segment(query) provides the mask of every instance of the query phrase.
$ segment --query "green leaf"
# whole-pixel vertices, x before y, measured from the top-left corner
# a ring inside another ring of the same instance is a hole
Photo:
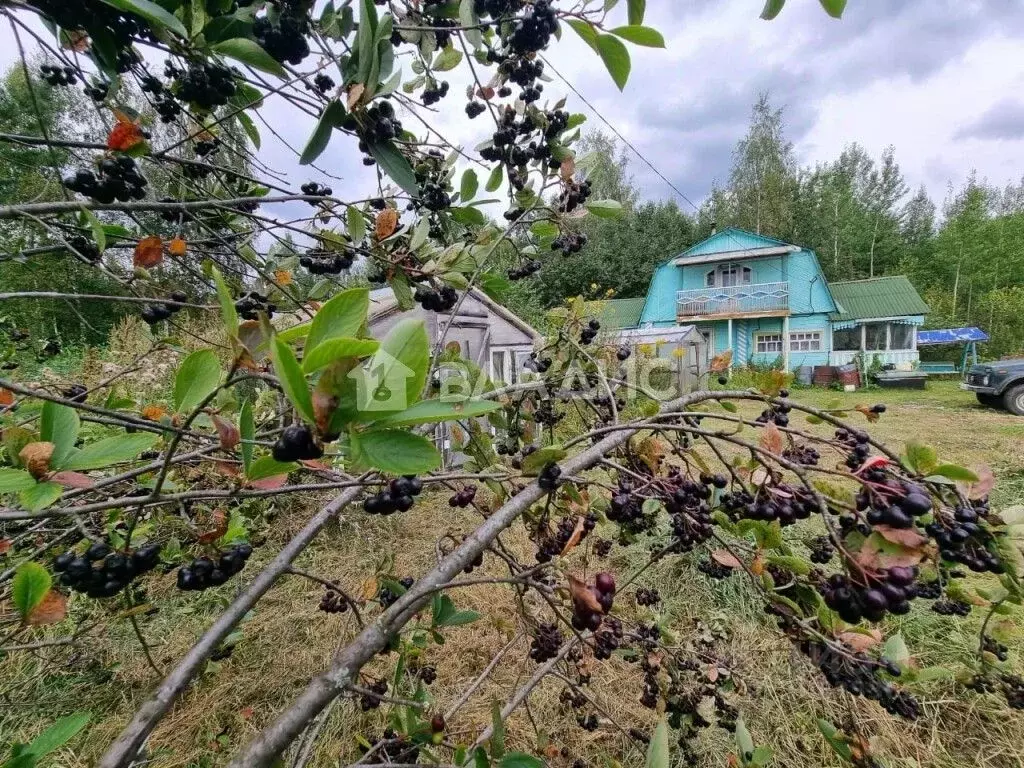
[[[410,238],[409,247],[409,251],[416,251],[427,242],[431,227],[431,223],[429,217],[423,217],[417,223]]]
[[[321,115],[299,159],[300,165],[308,165],[315,161],[327,147],[334,129],[344,116],[344,108],[339,100],[334,99],[328,104]]]
[[[639,25],[643,23],[646,6],[646,0],[628,0],[628,20],[630,25]]]
[[[92,211],[88,209],[83,209],[83,213],[88,223],[91,230],[98,249],[102,252],[106,249],[106,233],[102,224]]]
[[[43,566],[38,563],[29,561],[18,567],[15,573],[12,586],[12,599],[15,607],[22,620],[26,620],[31,613],[42,601],[49,590],[52,582],[50,574]]]
[[[843,736],[833,724],[827,720],[820,718],[817,721],[818,728],[835,753],[841,758],[847,762],[852,763],[853,759],[852,751]]]
[[[35,738],[26,748],[26,753],[36,758],[40,758],[61,747],[82,730],[91,718],[91,714],[87,712],[78,712],[67,716],[55,722]]]
[[[40,428],[40,440],[54,444],[54,450],[50,460],[51,466],[60,467],[74,449],[80,428],[80,420],[76,410],[70,407],[48,401],[42,406]]]
[[[218,268],[215,266],[211,268],[212,275],[215,281],[223,321],[229,337],[238,337],[239,321],[237,312],[231,292]]]
[[[322,306],[313,319],[305,344],[307,354],[328,339],[341,337],[353,339],[358,336],[366,323],[369,307],[369,288],[361,287],[343,291],[334,296]]]
[[[624,210],[621,204],[617,201],[609,199],[595,200],[586,202],[585,207],[590,213],[600,218],[607,219],[611,219],[618,218],[624,215]]]
[[[499,763],[499,768],[545,768],[545,763],[539,759],[526,753],[520,752],[509,752],[502,757]]]
[[[289,344],[297,340],[305,338],[310,333],[312,323],[310,322],[295,325],[276,333],[276,337],[281,341]]]
[[[436,71],[449,71],[455,69],[462,62],[463,56],[462,52],[449,45],[438,54],[434,61],[432,68]]]
[[[501,708],[499,703],[496,699],[492,699],[492,735],[490,741],[490,751],[492,759],[500,759],[505,754],[505,729],[503,720],[501,714]]]
[[[477,747],[474,751],[473,759],[474,761],[474,768],[490,768],[490,760],[486,752],[483,747]]]
[[[251,117],[244,112],[238,112],[234,115],[242,126],[244,131],[252,143],[255,149],[259,150],[261,147],[261,137],[259,131]]]
[[[666,721],[663,717],[659,722],[649,743],[645,763],[645,768],[669,768],[669,759],[668,730]]]
[[[30,512],[38,512],[52,505],[63,494],[63,487],[57,482],[42,482],[24,490],[19,493],[19,504]]]
[[[610,75],[620,91],[624,89],[629,76],[631,65],[629,53],[624,44],[615,36],[608,34],[600,34],[597,40],[598,51]]]
[[[535,476],[548,464],[560,461],[567,456],[567,451],[559,445],[552,445],[536,449],[522,460],[522,471],[524,475]]]
[[[356,76],[356,81],[365,85],[370,85],[370,75],[376,61],[379,72],[379,61],[376,55],[376,40],[377,14],[373,0],[363,0],[360,4],[360,18],[355,47],[357,52],[358,60],[358,70]]]
[[[479,208],[468,206],[457,206],[449,208],[449,213],[453,220],[466,225],[482,225],[486,222],[486,218],[484,214]]]
[[[346,225],[349,236],[353,243],[359,243],[365,238],[366,232],[366,222],[363,213],[357,208],[353,206],[348,206],[346,214]]]
[[[251,463],[246,472],[246,477],[249,481],[253,481],[286,474],[299,468],[299,465],[294,462],[282,462],[278,461],[271,456],[263,456]]]
[[[302,368],[305,373],[310,373],[318,370],[337,360],[348,358],[364,358],[376,352],[380,345],[376,340],[335,337],[327,340],[317,345],[311,352],[304,356],[302,363]]]
[[[970,469],[958,465],[950,464],[942,464],[932,469],[931,474],[947,478],[954,481],[973,482],[977,482],[979,479],[978,475]]]
[[[398,429],[383,429],[351,434],[351,443],[353,456],[364,465],[396,475],[417,474],[430,471],[438,467],[442,458],[429,438]]]
[[[405,384],[405,399],[395,410],[404,410],[419,401],[428,373],[430,353],[429,342],[424,321],[413,318],[407,318],[398,322],[383,339],[379,350],[370,360],[365,367],[376,383],[386,385],[390,390]]]
[[[12,468],[0,467],[0,494],[13,493],[25,490],[34,486],[36,482],[34,478],[28,472]]]
[[[810,573],[811,567],[806,561],[798,557],[770,554],[767,558],[769,562],[787,569],[798,575],[806,575]]]
[[[253,440],[255,436],[255,427],[253,411],[251,402],[247,399],[242,404],[239,414],[239,430],[242,441],[240,446],[243,463],[246,474],[248,474],[252,461],[254,446],[252,442],[247,442]]]
[[[499,189],[503,181],[503,166],[499,164],[492,169],[485,187],[486,191],[493,192]]]
[[[848,0],[820,0],[821,5],[828,14],[834,18],[838,19],[842,17]]]
[[[772,20],[777,17],[784,7],[786,0],[767,0],[760,16],[761,19],[766,20]]]
[[[408,426],[462,419],[473,418],[500,409],[501,405],[494,401],[477,400],[465,402],[444,402],[436,399],[421,401],[409,408],[386,417],[374,424],[392,426]]]
[[[288,399],[310,423],[315,423],[315,416],[310,393],[302,370],[291,348],[275,336],[272,340],[270,347],[270,354],[276,374],[283,390]]]
[[[124,11],[133,13],[159,26],[165,27],[183,38],[188,38],[188,32],[180,20],[156,3],[149,0],[102,0],[106,4]]]
[[[391,179],[410,196],[418,198],[420,194],[415,174],[408,160],[401,153],[391,141],[370,143],[368,147],[369,151],[386,175]]]
[[[937,454],[934,448],[920,443],[916,441],[911,441],[906,444],[905,455],[906,463],[913,469],[920,474],[930,474],[938,463]]]
[[[594,26],[588,22],[578,19],[568,19],[567,22],[572,29],[577,33],[580,38],[596,52],[600,54],[600,50],[598,40],[598,34]]]
[[[742,718],[736,720],[735,731],[735,737],[740,759],[744,764],[748,761],[754,750],[754,744],[751,735]]]
[[[724,401],[719,401],[719,403],[723,409],[729,412],[734,413],[738,411],[736,404],[731,401],[723,400]]]
[[[467,202],[475,196],[478,189],[479,183],[477,175],[474,169],[470,168],[463,173],[460,186],[460,197],[463,202]]]
[[[635,44],[647,47],[661,48],[665,48],[665,41],[663,35],[655,29],[639,25],[631,25],[610,29],[610,33]]]
[[[219,360],[212,350],[204,349],[192,353],[183,361],[176,374],[173,395],[175,411],[179,413],[190,413],[220,385],[221,373]]]
[[[888,638],[885,643],[883,649],[883,655],[890,660],[903,667],[907,666],[911,659],[911,654],[901,633],[897,633]]]
[[[276,76],[283,77],[287,74],[283,66],[271,56],[268,52],[253,40],[245,38],[233,38],[216,44],[211,48],[215,52],[235,59],[249,66]]]
[[[87,445],[69,457],[61,469],[81,471],[99,469],[118,463],[131,461],[144,451],[148,450],[160,440],[160,435],[153,433],[135,433],[105,438]]]

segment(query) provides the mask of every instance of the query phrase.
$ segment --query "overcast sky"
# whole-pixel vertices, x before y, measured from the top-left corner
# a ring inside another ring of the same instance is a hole
[[[892,143],[911,188],[923,183],[940,204],[949,182],[959,186],[972,169],[998,186],[1019,179],[1024,171],[1024,2],[1020,0],[850,0],[843,21],[828,18],[816,0],[790,0],[782,14],[771,23],[758,19],[761,0],[648,0],[647,23],[665,33],[667,50],[630,47],[634,66],[626,90],[620,93],[598,59],[568,28],[549,58],[556,68],[688,198],[699,205],[713,182],[727,179],[733,148],[746,129],[752,105],[760,91],[769,91],[775,104],[785,107],[788,133],[801,164],[834,159],[846,144],[857,141],[875,156]],[[365,189],[371,177],[342,137],[337,135],[321,163],[343,181],[327,181],[344,197]],[[469,123],[462,112],[464,95],[453,77],[452,92],[430,121],[470,147],[487,136],[486,116]],[[270,103],[263,113],[285,141],[301,151],[313,123],[280,103]],[[308,178],[324,180],[313,171],[296,167],[295,154],[265,129],[262,157],[297,185]],[[677,195],[636,157],[631,170],[645,197],[657,200]],[[570,109],[589,114],[588,126],[605,128],[556,76],[544,92],[553,101],[568,92]],[[13,61],[16,54],[10,30],[0,31],[0,57]],[[612,22],[625,23],[624,1],[613,12]],[[405,126],[418,132],[423,129],[409,118]]]

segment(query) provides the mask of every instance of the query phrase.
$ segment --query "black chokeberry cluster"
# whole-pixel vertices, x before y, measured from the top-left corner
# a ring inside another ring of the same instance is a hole
[[[553,362],[550,357],[539,357],[538,353],[534,352],[530,354],[528,360],[524,363],[524,367],[528,370],[542,374],[547,372],[550,368]]]
[[[43,64],[40,68],[40,76],[47,84],[54,87],[58,87],[71,85],[78,81],[75,69],[69,66],[62,67],[49,64]]]
[[[586,327],[583,328],[581,332],[579,341],[581,345],[588,345],[593,341],[601,327],[600,322],[596,319],[591,319]]]
[[[816,466],[821,458],[819,451],[811,446],[804,444],[795,444],[784,448],[782,456],[790,462],[806,466]]]
[[[469,506],[474,500],[477,490],[476,485],[466,485],[450,497],[448,501],[449,506],[455,508],[464,508]]]
[[[652,606],[661,602],[661,597],[658,590],[640,587],[636,591],[635,598],[638,605],[643,606]]]
[[[701,560],[697,565],[697,569],[711,579],[720,580],[727,578],[733,574],[733,569],[712,559]]]
[[[314,89],[321,94],[325,94],[335,87],[335,81],[330,76],[325,73],[321,72],[314,77],[313,84]]]
[[[466,114],[469,119],[473,119],[485,112],[487,108],[483,102],[474,100],[472,100],[467,103],[465,110]]]
[[[109,204],[116,200],[122,202],[144,199],[148,181],[141,175],[133,158],[123,155],[116,157],[106,157],[99,163],[98,174],[90,169],[79,169],[62,179],[63,185],[72,191],[86,196],[100,203]]]
[[[1003,573],[1005,567],[996,554],[988,548],[995,543],[992,533],[979,522],[979,509],[973,506],[958,505],[954,511],[953,522],[944,517],[925,526],[925,532],[938,544],[941,558],[946,561],[961,563],[974,572],[989,572],[997,574]],[[984,514],[988,513],[987,507],[981,507]]]
[[[253,34],[260,45],[273,58],[281,63],[300,64],[310,52],[307,36],[310,30],[310,22],[308,14],[310,4],[301,0],[276,0],[272,4],[276,10],[276,14],[257,17],[253,24]]]
[[[631,347],[624,345],[619,347],[616,351],[616,357],[618,361],[623,362],[627,360],[631,356],[632,352]]]
[[[516,281],[530,277],[538,272],[542,268],[542,263],[537,260],[527,260],[519,266],[508,270],[507,275],[510,281]]]
[[[864,569],[858,574],[864,581],[855,582],[845,574],[834,574],[818,588],[828,607],[836,611],[844,621],[854,624],[865,618],[871,621],[879,621],[889,612],[900,616],[910,611],[910,601],[916,597],[914,582],[917,575],[916,568],[895,566],[872,573]]]
[[[611,540],[600,538],[595,538],[593,544],[595,554],[599,557],[606,557],[610,554],[613,544]]]
[[[354,255],[352,251],[337,252],[320,249],[316,249],[308,252],[299,258],[299,264],[311,274],[318,275],[331,274],[335,275],[351,268],[354,261]]]
[[[323,449],[317,442],[311,429],[306,424],[292,424],[284,429],[272,448],[272,455],[275,460],[282,462],[317,459],[323,456]]]
[[[423,665],[418,663],[409,666],[409,671],[414,677],[420,680],[426,685],[430,685],[435,681],[437,676],[436,669],[433,665]]]
[[[549,0],[537,0],[527,12],[517,20],[514,29],[508,42],[509,46],[514,53],[522,56],[529,53],[533,53],[547,47],[551,37],[558,31],[558,23],[556,14]]]
[[[621,622],[613,617],[606,617],[601,630],[594,635],[594,655],[597,660],[608,660],[622,644],[624,634]]]
[[[547,661],[555,657],[565,641],[564,636],[555,623],[540,623],[537,628],[532,639],[529,655],[531,659],[539,663]]]
[[[712,535],[711,501],[713,490],[712,478],[705,475],[697,481],[673,471],[664,484],[663,503],[671,518],[673,540],[673,551],[683,553],[691,551],[693,547],[707,540]]]
[[[175,80],[174,89],[178,98],[200,110],[208,112],[227,104],[237,91],[234,72],[226,66],[215,62],[198,61],[190,63],[185,71],[175,68],[168,68],[169,73]]]
[[[587,200],[591,193],[592,183],[588,180],[578,182],[569,180],[565,185],[556,202],[557,208],[561,213],[569,213],[573,211]]]
[[[315,182],[306,182],[301,185],[300,190],[303,195],[321,197],[331,196],[333,192],[332,188],[321,185]]]
[[[653,519],[644,514],[643,507],[643,498],[635,494],[632,480],[627,477],[620,477],[617,489],[612,497],[606,515],[609,520],[618,524],[623,531],[632,534],[636,534],[650,529],[654,523]]]
[[[394,604],[404,592],[397,593],[386,586],[381,586],[378,592],[377,598],[383,608],[387,608]],[[403,590],[407,590],[413,586],[415,580],[411,577],[402,577],[398,582]]]
[[[109,83],[103,81],[99,81],[86,86],[84,91],[87,96],[95,102],[100,103],[106,99],[109,93]]]
[[[557,489],[562,472],[560,467],[555,463],[548,463],[542,470],[537,481],[539,487],[543,490],[551,492]]]
[[[942,582],[938,579],[925,582],[917,582],[915,585],[915,596],[921,599],[934,600],[938,599],[942,596],[943,592]]]
[[[1006,645],[989,636],[985,635],[982,640],[982,650],[993,655],[1000,661],[1004,662],[1008,660],[1009,656],[1009,650]]]
[[[541,399],[537,405],[532,415],[533,420],[537,423],[551,428],[563,420],[564,414],[555,410],[555,405],[551,399]]]
[[[220,552],[216,560],[205,557],[198,558],[188,565],[182,567],[177,571],[177,587],[184,591],[201,591],[211,587],[222,585],[232,576],[242,571],[253,550],[250,544],[244,543],[233,545]]]
[[[787,427],[789,424],[789,414],[792,410],[788,402],[776,405],[772,405],[762,411],[755,420],[755,423],[766,423],[773,422],[780,427]]]
[[[605,615],[611,612],[616,591],[616,583],[613,574],[606,572],[599,572],[595,576],[593,585],[587,587],[594,599],[600,607],[601,611],[597,611],[587,602],[575,599],[573,601],[573,613],[571,621],[574,628],[581,631],[587,629],[596,632],[601,625]]]
[[[1018,710],[1024,710],[1024,678],[1017,675],[1009,674],[1003,674],[1000,679],[1003,691],[1006,698],[1007,704],[1010,708]]]
[[[366,110],[362,116],[349,115],[343,122],[343,128],[357,132],[360,139],[359,148],[364,154],[369,154],[369,145],[392,140],[403,133],[403,126],[396,116],[393,105],[387,100],[378,100]],[[375,161],[369,156],[362,161],[367,165],[372,165]]]
[[[180,291],[173,291],[168,298],[175,303],[155,303],[144,305],[140,314],[143,320],[151,326],[168,319],[183,308],[178,304],[186,302],[188,298],[187,295]]]
[[[451,206],[451,197],[442,185],[434,181],[428,181],[421,187],[420,197],[420,201],[425,208],[434,212],[441,211]]]
[[[429,85],[424,90],[421,95],[422,102],[425,106],[429,106],[438,102],[448,94],[449,90],[449,83],[445,81],[438,82],[428,81],[434,84]]]
[[[91,263],[97,263],[101,258],[101,253],[99,247],[93,240],[81,235],[74,235],[66,240],[68,248]]]
[[[412,508],[415,497],[422,492],[423,484],[420,479],[412,475],[408,475],[391,480],[387,488],[364,500],[363,507],[368,514],[377,514],[386,516],[398,512],[405,512]]]
[[[64,398],[73,402],[82,403],[86,402],[88,390],[83,384],[76,383],[63,390],[61,394]]]
[[[862,488],[856,498],[857,507],[862,511],[866,510],[865,518],[870,525],[884,524],[896,528],[910,528],[914,526],[914,519],[932,512],[932,499],[924,489],[910,482],[890,478],[877,485],[870,491]],[[881,478],[885,476],[880,470],[877,474],[872,471],[871,476]]]
[[[382,679],[374,682],[366,687],[368,692],[360,695],[360,708],[365,712],[379,708],[381,702],[381,698],[387,694],[388,688],[388,683]]]
[[[965,617],[969,615],[971,611],[971,604],[962,601],[951,599],[941,599],[935,601],[930,608],[936,613],[947,616],[958,616]]]
[[[542,531],[540,547],[536,555],[537,562],[548,562],[562,552],[570,540],[576,528],[578,517],[570,515],[560,519],[554,533],[546,528]],[[597,525],[597,516],[591,513],[584,518],[581,540],[587,536]]]
[[[835,551],[834,545],[829,536],[825,535],[814,538],[808,544],[810,551],[810,561],[817,564],[825,564],[831,561],[834,555]]]
[[[869,436],[861,430],[849,430],[842,428],[835,431],[835,437],[838,442],[846,446],[849,450],[845,463],[851,469],[857,469],[866,461],[870,454]]]
[[[348,612],[349,604],[340,593],[333,589],[328,588],[323,595],[318,606],[318,610],[331,614]]]
[[[419,285],[414,293],[414,300],[422,306],[424,310],[440,313],[449,312],[458,302],[459,296],[457,291],[452,286],[444,285],[439,290],[427,285]]]
[[[268,317],[272,317],[277,308],[275,304],[269,302],[268,298],[264,295],[256,291],[250,291],[245,294],[235,302],[235,308],[240,317],[247,320],[257,320],[259,312],[265,312]]]
[[[720,501],[723,509],[734,520],[744,519],[761,520],[767,522],[777,521],[784,527],[809,518],[818,508],[817,503],[810,491],[801,486],[794,486],[784,482],[779,482],[772,485],[758,487],[756,497],[744,490],[723,494]]]
[[[143,545],[130,554],[113,551],[105,542],[98,542],[91,545],[83,555],[67,552],[56,557],[53,564],[55,572],[60,573],[60,584],[94,598],[105,598],[115,596],[136,577],[154,569],[159,563],[160,544]]]
[[[801,643],[801,649],[820,670],[832,688],[842,687],[852,694],[875,700],[890,713],[911,720],[917,719],[921,713],[920,706],[916,699],[909,694],[896,688],[889,682],[879,677],[878,672],[882,670],[893,676],[899,676],[901,670],[894,663],[874,661],[863,652],[853,653],[840,653],[817,641],[806,640]]]
[[[193,149],[197,157],[205,158],[217,152],[222,144],[219,138],[214,137],[213,138],[200,140],[193,145]]]

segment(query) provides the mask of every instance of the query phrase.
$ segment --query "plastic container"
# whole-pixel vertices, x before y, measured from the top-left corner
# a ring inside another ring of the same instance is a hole
[[[796,380],[803,385],[810,385],[813,381],[813,376],[814,368],[811,366],[799,366],[796,370]]]

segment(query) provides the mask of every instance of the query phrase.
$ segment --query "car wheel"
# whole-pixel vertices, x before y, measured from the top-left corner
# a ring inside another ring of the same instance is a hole
[[[976,395],[978,402],[984,406],[995,408],[1001,408],[1003,404],[1002,398],[997,395],[977,392]]]
[[[1019,384],[1010,388],[1004,395],[1004,404],[1006,409],[1012,413],[1019,416],[1024,416],[1024,384]]]

